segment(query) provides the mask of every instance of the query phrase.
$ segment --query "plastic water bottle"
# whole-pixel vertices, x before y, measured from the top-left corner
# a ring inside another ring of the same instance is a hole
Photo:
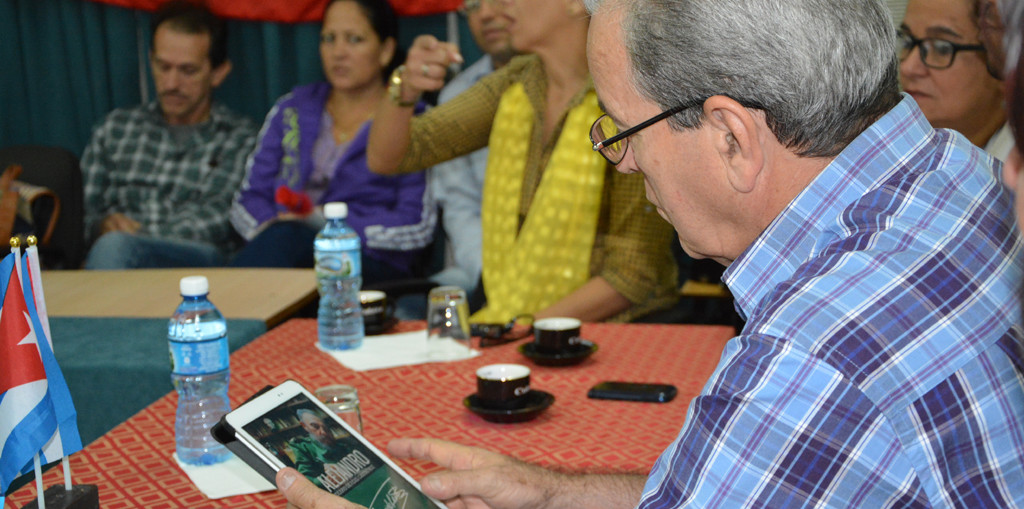
[[[320,297],[318,313],[318,340],[322,348],[332,350],[356,349],[363,343],[364,327],[359,296],[362,279],[361,274],[360,239],[357,233],[346,224],[347,206],[344,202],[327,203],[324,208],[324,215],[327,221],[325,226],[317,235],[314,242],[315,267]]]
[[[223,316],[208,299],[209,284],[205,276],[190,276],[180,279],[180,290],[183,300],[169,321],[168,338],[172,364],[172,382],[178,394],[178,403],[175,425],[176,453],[182,462],[194,465],[207,465],[225,461],[231,453],[211,436],[210,429],[230,408],[228,397],[229,373],[229,351],[226,322]]]

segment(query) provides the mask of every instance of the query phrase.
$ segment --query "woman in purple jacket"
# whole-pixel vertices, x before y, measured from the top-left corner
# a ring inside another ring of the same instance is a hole
[[[422,173],[391,177],[374,174],[366,167],[365,150],[372,112],[386,92],[385,78],[390,72],[397,49],[397,19],[387,0],[333,0],[325,7],[320,38],[320,52],[326,81],[297,87],[278,101],[265,119],[255,150],[248,163],[247,176],[230,212],[234,228],[250,243],[235,258],[233,266],[306,267],[313,266],[313,239],[323,223],[322,203],[346,201],[349,212],[347,223],[357,231],[363,242],[363,283],[411,276],[422,249],[431,241],[437,216]]]

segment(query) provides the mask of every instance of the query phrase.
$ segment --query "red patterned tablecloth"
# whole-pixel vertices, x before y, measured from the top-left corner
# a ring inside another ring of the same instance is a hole
[[[264,386],[292,378],[311,389],[333,383],[353,384],[359,389],[366,437],[380,448],[395,437],[434,436],[499,451],[531,462],[574,470],[646,473],[662,450],[674,439],[684,419],[688,403],[697,394],[716,365],[732,328],[719,326],[612,324],[585,324],[581,335],[599,344],[599,351],[578,366],[539,367],[516,351],[519,343],[483,349],[481,356],[460,362],[428,364],[354,373],[315,348],[316,322],[311,319],[294,319],[274,329],[232,355],[231,402],[236,405]],[[71,457],[75,484],[98,484],[102,508],[225,508],[284,507],[284,498],[276,492],[209,500],[197,490],[173,461],[173,423],[177,396],[171,392]],[[511,424],[488,423],[464,408],[461,400],[475,391],[474,372],[478,367],[495,362],[519,362],[532,367],[531,387],[554,394],[555,404],[533,421]],[[639,403],[587,399],[587,388],[602,380],[672,383],[679,389],[679,396],[669,404]],[[19,507],[36,496],[33,482],[8,497],[8,507]],[[425,462],[406,461],[398,463],[416,478],[439,467]],[[45,486],[62,483],[57,467],[44,474]]]

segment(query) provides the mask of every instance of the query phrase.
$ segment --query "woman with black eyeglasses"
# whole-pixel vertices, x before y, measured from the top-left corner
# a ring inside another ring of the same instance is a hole
[[[927,118],[934,127],[956,130],[998,159],[1005,160],[1012,146],[1012,136],[1007,126],[1003,103],[1002,83],[986,70],[986,48],[980,43],[978,19],[975,15],[975,0],[910,0],[904,20],[898,33],[898,46],[901,62],[901,84],[904,90],[916,100]]]

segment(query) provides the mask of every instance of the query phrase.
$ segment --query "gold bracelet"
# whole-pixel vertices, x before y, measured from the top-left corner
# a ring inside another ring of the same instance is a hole
[[[402,89],[402,74],[406,68],[404,64],[396,68],[390,75],[388,89],[387,88],[390,101],[397,106],[405,108],[415,106],[418,100],[414,100],[407,102],[402,101],[401,95]]]

